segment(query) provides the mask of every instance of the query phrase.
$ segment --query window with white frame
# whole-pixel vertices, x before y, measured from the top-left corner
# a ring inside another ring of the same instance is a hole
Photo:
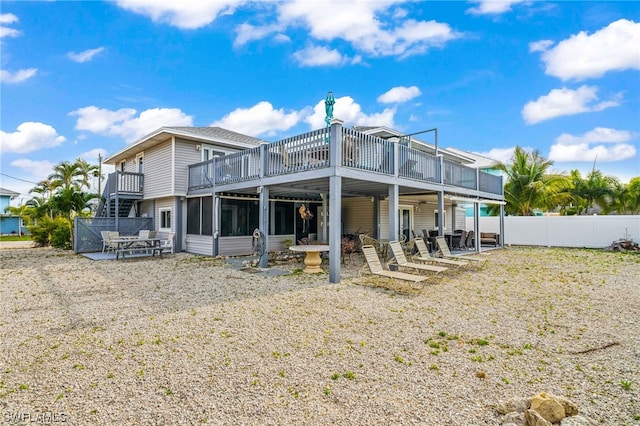
[[[434,229],[437,230],[439,229],[439,212],[438,210],[434,210]],[[444,211],[443,214],[443,219],[444,229],[446,230],[447,228],[446,223],[447,225],[446,218],[446,211]]]
[[[219,157],[223,156],[232,152],[233,151],[229,151],[221,150],[220,148],[209,145],[203,144],[202,147],[202,161],[206,161],[211,159],[215,157]]]
[[[159,217],[160,221],[159,228],[162,230],[171,230],[171,227],[172,213],[171,209],[160,209],[159,212]]]
[[[122,173],[123,172],[125,171],[126,161],[127,160],[124,160],[119,163],[119,169]]]

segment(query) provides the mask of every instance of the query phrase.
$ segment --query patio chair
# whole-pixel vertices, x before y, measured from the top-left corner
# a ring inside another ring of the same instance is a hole
[[[394,284],[396,280],[407,282],[409,282],[412,288],[419,289],[424,286],[424,281],[428,279],[428,276],[416,275],[398,271],[391,271],[384,268],[379,258],[375,247],[371,245],[363,245],[361,248],[369,270],[376,278],[383,277],[388,279],[390,283]]]
[[[461,268],[469,265],[470,263],[466,261],[460,260],[456,260],[441,258],[432,257],[425,243],[421,238],[416,238],[414,242],[419,254],[416,255],[412,258],[414,261],[431,263],[446,265],[449,267]]]
[[[475,231],[472,230],[468,231],[466,238],[465,246],[469,249],[474,249],[474,232]]]
[[[111,243],[110,232],[111,231],[101,231],[102,241],[103,245],[102,249],[102,253],[105,253],[106,250],[107,254],[110,251],[115,250],[116,247]]]
[[[147,239],[151,238],[150,235],[151,231],[149,230],[140,230],[138,234],[138,238],[141,239]],[[149,245],[145,242],[141,242],[134,244],[134,247],[140,248],[141,247],[145,247]],[[151,252],[149,251],[151,250],[146,250],[147,253]]]
[[[169,233],[166,240],[161,240],[160,245],[161,249],[168,249],[171,254],[174,254],[174,242],[175,234],[173,233]]]
[[[477,258],[466,255],[460,255],[456,256],[452,255],[450,251],[445,238],[440,236],[436,237],[436,241],[438,248],[438,253],[441,258],[456,260],[461,260],[475,262],[480,266],[484,266],[488,259]]]
[[[462,230],[458,244],[458,248],[461,250],[466,250],[467,245],[466,247],[467,232],[466,230]]]

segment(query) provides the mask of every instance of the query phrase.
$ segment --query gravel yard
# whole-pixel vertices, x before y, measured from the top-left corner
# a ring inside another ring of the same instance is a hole
[[[493,407],[501,400],[546,391],[571,399],[583,414],[607,425],[640,425],[640,255],[594,250],[514,247],[491,251],[486,267],[448,273],[419,291],[398,291],[374,285],[372,278],[357,278],[363,259],[357,255],[344,267],[342,284],[328,284],[328,274],[299,274],[300,262],[275,266],[292,271],[290,275],[270,276],[238,270],[219,260],[180,253],[157,258],[97,261],[52,248],[0,249],[0,409],[5,423],[25,423],[48,416],[75,425],[149,424],[346,425],[498,425],[502,417]]]

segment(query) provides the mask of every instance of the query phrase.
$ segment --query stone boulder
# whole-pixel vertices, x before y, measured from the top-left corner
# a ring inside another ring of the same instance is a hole
[[[534,410],[542,416],[546,420],[552,423],[558,422],[567,416],[565,410],[562,404],[552,395],[545,392],[541,392],[533,397],[531,401],[531,410]]]

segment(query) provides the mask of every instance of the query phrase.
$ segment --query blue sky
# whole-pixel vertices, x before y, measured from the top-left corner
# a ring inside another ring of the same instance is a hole
[[[162,126],[218,126],[272,141],[324,126],[324,98],[332,90],[336,99],[334,114],[348,125],[382,125],[407,133],[437,127],[440,146],[464,149],[508,161],[515,145],[537,150],[554,162],[554,171],[580,170],[584,175],[594,167],[625,182],[640,174],[640,13],[639,2],[455,1],[442,2],[299,0],[264,2],[233,0],[167,1],[157,0],[122,0],[114,1],[2,1],[0,7],[1,187],[25,193],[48,175],[55,164],[81,157],[96,165],[98,153],[108,156]],[[432,133],[421,139],[433,143]]]

